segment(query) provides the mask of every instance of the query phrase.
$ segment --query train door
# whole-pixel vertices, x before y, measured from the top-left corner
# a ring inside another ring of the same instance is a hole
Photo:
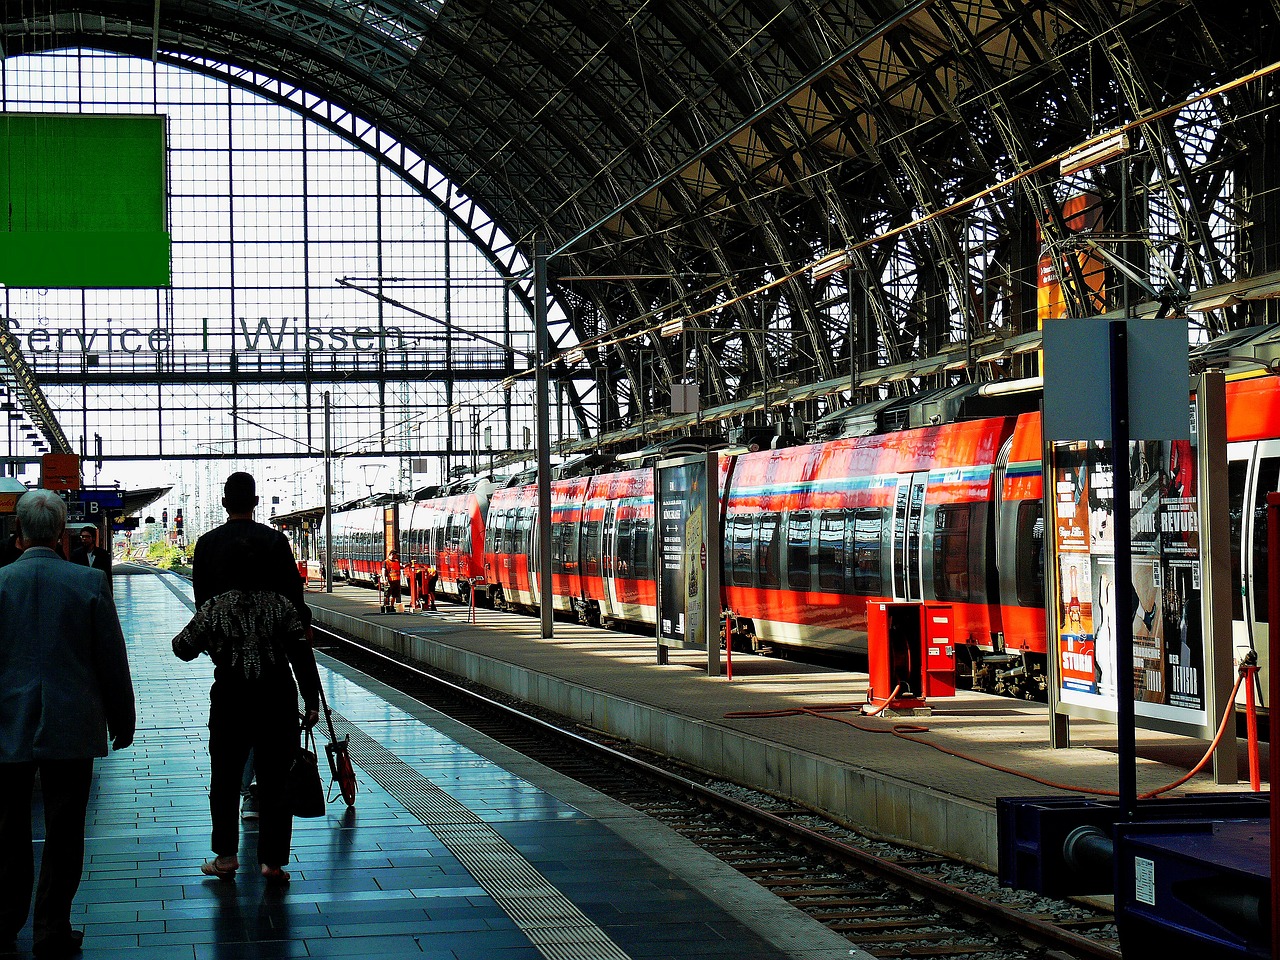
[[[604,535],[603,520],[605,511],[597,502],[587,501],[583,506],[581,512],[579,555],[579,576],[577,580],[577,590],[573,596],[580,599],[601,599],[602,591],[597,588],[597,582],[603,578],[605,567],[603,539]]]
[[[536,501],[533,505],[522,507],[522,534],[527,544],[526,563],[527,561],[529,601],[532,605],[540,605],[542,598],[544,581],[540,564],[541,556],[540,540],[542,535],[541,527],[538,521],[538,507]]]
[[[928,473],[923,471],[899,477],[894,501],[893,540],[893,598],[898,601],[920,601],[922,597],[922,562],[921,542]]]
[[[606,617],[618,617],[620,604],[617,587],[618,560],[617,523],[618,501],[608,500],[605,507],[603,522],[602,559],[602,574],[604,578],[602,598],[602,614]]]
[[[1232,601],[1234,654],[1238,660],[1254,648],[1265,678],[1268,664],[1268,637],[1269,569],[1266,494],[1280,490],[1280,441],[1271,440],[1257,443],[1235,443],[1228,446],[1228,484],[1233,582]]]

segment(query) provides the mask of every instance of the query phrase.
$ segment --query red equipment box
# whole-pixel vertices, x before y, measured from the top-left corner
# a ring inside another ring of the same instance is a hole
[[[893,697],[885,706],[890,709],[910,709],[924,706],[929,697],[954,696],[955,684],[953,613],[950,605],[941,603],[886,603],[871,604],[868,620],[869,701],[878,706],[887,698]]]

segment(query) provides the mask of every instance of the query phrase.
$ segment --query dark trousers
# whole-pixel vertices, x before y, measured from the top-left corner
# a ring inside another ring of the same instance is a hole
[[[290,693],[282,703],[261,711],[253,708],[254,699],[232,696],[220,696],[215,685],[209,725],[210,732],[209,747],[211,761],[210,806],[212,829],[212,851],[220,857],[239,854],[241,784],[247,758],[252,749],[258,787],[258,861],[276,869],[289,863],[292,828],[292,815],[287,786],[287,773],[298,745],[300,729],[296,707],[296,693]]]
[[[34,862],[32,838],[32,801],[36,772],[40,773],[44,810],[45,842],[35,900],[33,936],[36,943],[64,938],[71,932],[70,915],[72,902],[81,880],[84,859],[85,821],[93,774],[92,758],[68,760],[42,760],[20,763],[0,764],[0,866],[0,941],[16,936],[25,924],[30,909],[34,880]]]

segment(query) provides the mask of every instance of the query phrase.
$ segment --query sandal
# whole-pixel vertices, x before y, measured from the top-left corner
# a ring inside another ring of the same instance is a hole
[[[207,876],[215,877],[221,880],[233,880],[239,867],[238,858],[234,855],[226,857],[218,856],[213,860],[204,862],[200,868],[201,873]]]
[[[260,871],[262,876],[269,885],[276,885],[281,886],[288,885],[290,881],[290,874],[279,867],[270,867],[263,863]]]

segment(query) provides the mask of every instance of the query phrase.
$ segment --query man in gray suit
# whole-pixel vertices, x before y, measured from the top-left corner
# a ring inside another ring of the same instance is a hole
[[[26,549],[16,561],[0,570],[0,954],[11,949],[30,911],[34,874],[31,821],[34,779],[39,771],[44,805],[45,841],[34,912],[33,950],[38,957],[67,957],[79,951],[84,932],[71,929],[70,910],[83,870],[85,823],[95,758],[108,755],[108,732],[117,751],[131,745],[135,730],[135,703],[125,645],[106,576],[102,571],[64,561],[52,549],[62,539],[67,509],[56,493],[37,489],[22,495],[17,506],[19,537]]]

